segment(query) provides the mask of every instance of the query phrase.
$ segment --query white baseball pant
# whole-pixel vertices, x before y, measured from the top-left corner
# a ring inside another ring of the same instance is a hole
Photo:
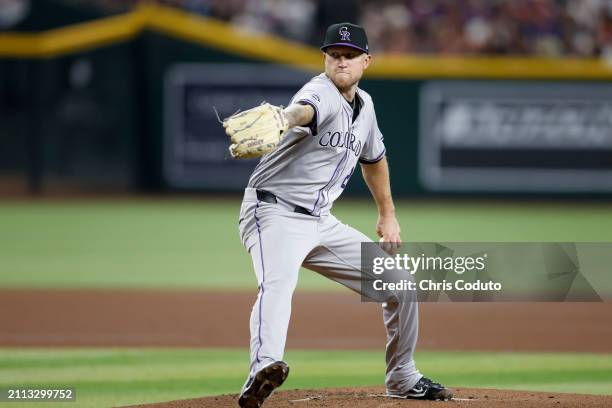
[[[239,229],[242,242],[251,255],[259,289],[259,293],[250,316],[250,341],[251,357],[250,374],[253,374],[269,363],[283,359],[287,332],[290,319],[292,295],[297,284],[300,266],[304,266],[361,294],[361,278],[366,273],[366,280],[379,278],[361,269],[361,242],[372,242],[368,237],[350,226],[342,223],[331,214],[318,217],[293,212],[294,207],[277,196],[277,204],[258,201],[255,188],[246,188],[240,214]],[[418,332],[418,305],[414,291],[403,291],[393,294],[395,298],[383,303],[383,319],[387,334],[386,355],[387,368],[385,381],[388,392],[398,394],[408,391],[422,376],[416,368],[413,358]],[[376,293],[362,293],[367,297],[376,299]]]

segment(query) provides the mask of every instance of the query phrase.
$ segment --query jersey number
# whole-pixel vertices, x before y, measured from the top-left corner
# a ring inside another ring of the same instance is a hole
[[[344,179],[341,185],[341,188],[344,189],[348,183],[348,182],[354,171],[356,166],[354,166]]]

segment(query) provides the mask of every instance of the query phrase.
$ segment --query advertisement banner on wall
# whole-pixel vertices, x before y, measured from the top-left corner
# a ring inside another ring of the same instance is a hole
[[[313,75],[309,73],[275,65],[238,63],[234,64],[190,63],[173,65],[166,74],[164,96],[164,177],[166,185],[176,188],[239,191],[245,187],[258,159],[238,160],[231,158],[228,149],[230,143],[216,114],[215,108],[221,119],[228,117],[240,110],[245,110],[258,105],[265,101],[275,105],[287,105],[292,97]]]
[[[431,191],[567,192],[612,192],[612,85],[600,83],[576,83],[508,81],[433,81],[422,85],[420,99],[420,126],[419,177],[424,186]]]

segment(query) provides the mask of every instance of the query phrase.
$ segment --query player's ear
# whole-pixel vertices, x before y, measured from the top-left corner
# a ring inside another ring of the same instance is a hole
[[[372,55],[370,54],[365,54],[365,56],[363,59],[363,69],[367,69],[369,66],[372,60]]]

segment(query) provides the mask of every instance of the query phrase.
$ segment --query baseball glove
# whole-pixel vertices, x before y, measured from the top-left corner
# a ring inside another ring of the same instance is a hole
[[[261,156],[274,150],[281,140],[283,135],[288,130],[288,122],[282,107],[274,106],[268,103],[262,103],[261,105],[251,109],[233,115],[223,121],[223,125],[226,133],[230,138],[232,143],[228,148],[233,158],[240,159],[253,158]]]

